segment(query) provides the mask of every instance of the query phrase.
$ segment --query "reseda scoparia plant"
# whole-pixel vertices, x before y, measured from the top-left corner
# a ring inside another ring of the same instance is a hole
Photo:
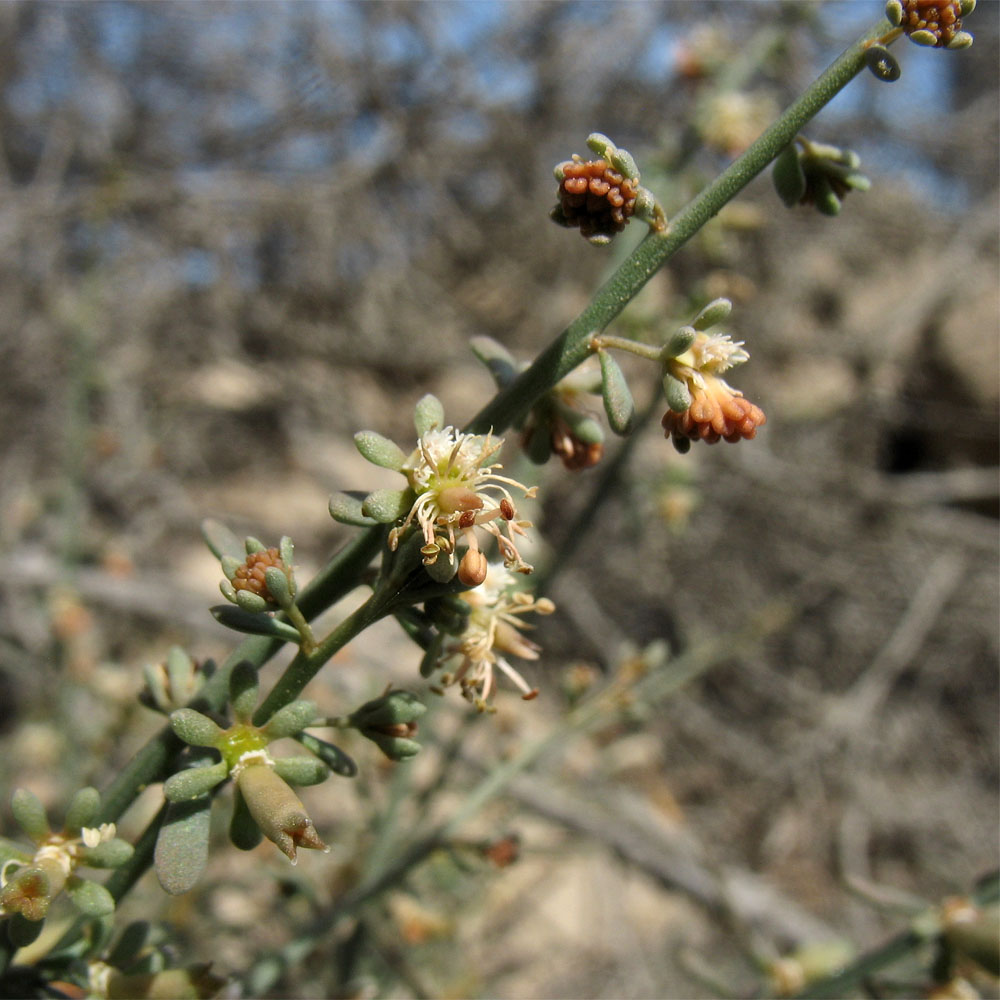
[[[961,24],[975,3],[889,0],[886,17],[847,50],[747,151],[670,220],[653,193],[642,186],[635,157],[598,132],[585,140],[596,159],[573,155],[555,168],[558,203],[551,218],[597,245],[607,244],[635,218],[647,223],[646,236],[576,320],[530,364],[520,364],[496,340],[476,337],[472,348],[495,379],[499,392],[464,428],[447,422],[440,401],[427,394],[415,404],[416,442],[406,451],[374,429],[358,432],[354,443],[367,461],[402,476],[399,488],[333,495],[329,514],[358,532],[305,587],[296,578],[291,538],[271,548],[255,538],[239,539],[219,523],[205,523],[205,539],[220,562],[225,603],[211,610],[220,623],[249,636],[222,664],[197,664],[181,649],[171,649],[163,666],[149,669],[143,701],[169,719],[102,795],[86,788],[71,800],[63,830],[53,833],[37,798],[21,788],[11,806],[32,846],[0,839],[0,982],[27,984],[29,995],[52,995],[58,982],[94,996],[159,995],[169,987],[191,996],[212,996],[223,984],[203,967],[172,970],[166,950],[114,937],[113,908],[151,865],[167,893],[182,894],[197,884],[209,861],[212,804],[232,784],[229,837],[236,849],[250,850],[266,837],[294,864],[300,848],[325,851],[332,833],[317,828],[296,788],[357,775],[359,767],[339,746],[316,734],[355,729],[394,762],[419,753],[419,721],[426,710],[425,697],[455,689],[480,713],[492,713],[506,683],[530,701],[539,691],[510,660],[538,662],[542,650],[524,634],[531,616],[553,614],[553,601],[531,592],[532,567],[523,548],[532,525],[519,509],[538,489],[503,472],[505,431],[514,428],[527,455],[538,464],[556,454],[571,473],[593,466],[604,456],[604,431],[588,403],[600,396],[609,428],[618,436],[632,433],[638,422],[629,383],[611,352],[625,351],[655,365],[665,404],[661,427],[681,453],[701,443],[751,441],[766,422],[764,411],[724,378],[750,358],[744,343],[716,329],[731,318],[731,302],[720,297],[695,310],[691,320],[650,345],[604,331],[666,260],[772,162],[776,189],[787,206],[806,204],[834,216],[848,193],[869,187],[854,153],[804,137],[800,131],[835,94],[866,67],[887,82],[900,76],[887,47],[903,33],[919,44],[955,50],[972,43]],[[328,719],[300,695],[335,654],[375,622],[394,617],[421,649],[412,690],[393,689]],[[425,829],[393,869],[355,887],[350,904],[357,907],[403,877],[542,751],[539,747],[500,769],[443,824]],[[59,894],[66,894],[82,915],[26,974],[17,951],[37,938]],[[117,838],[115,823],[146,786],[162,782],[164,804],[134,847]],[[326,634],[316,634],[316,616],[361,585],[370,588],[369,597]],[[297,652],[261,698],[260,667],[284,646]],[[603,703],[599,694],[575,710],[565,732],[592,722]],[[104,886],[79,876],[78,867],[116,869]],[[289,757],[271,753],[278,741],[294,741],[303,752]]]

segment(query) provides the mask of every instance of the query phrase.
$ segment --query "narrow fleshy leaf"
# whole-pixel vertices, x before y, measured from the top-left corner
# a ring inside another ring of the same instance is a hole
[[[234,787],[234,805],[229,830],[230,841],[240,850],[247,851],[254,849],[263,840],[263,833],[250,813],[243,796],[238,787]]]
[[[539,424],[532,428],[526,446],[526,455],[531,462],[537,465],[543,465],[547,463],[552,453],[550,432],[547,425]]]
[[[122,967],[134,960],[145,947],[150,940],[152,925],[147,921],[133,921],[126,926],[109,952],[107,959],[108,963],[117,967]]]
[[[158,835],[154,856],[155,869],[161,885],[168,894],[177,895],[187,892],[197,883],[207,866],[209,845],[211,798],[206,797],[189,802],[168,804],[165,818]]]
[[[418,437],[421,437],[431,429],[442,429],[445,425],[444,408],[440,401],[433,394],[427,394],[418,401],[415,408],[414,424]]]
[[[100,797],[96,788],[86,786],[75,793],[66,812],[64,827],[67,831],[77,831],[86,826],[90,826],[98,812],[100,804]]]
[[[251,634],[264,635],[298,644],[301,640],[301,636],[293,626],[277,619],[270,614],[253,614],[233,605],[220,605],[210,608],[210,613],[223,625],[236,631]]]
[[[17,788],[13,794],[11,800],[11,809],[15,819],[27,835],[37,843],[49,835],[50,829],[45,810],[39,798],[27,788]]]
[[[115,902],[111,894],[104,886],[92,881],[75,876],[71,876],[66,882],[66,892],[74,906],[84,915],[92,917],[103,917],[114,912]]]
[[[169,718],[171,726],[178,737],[190,745],[204,747],[217,747],[223,739],[223,732],[215,722],[201,713],[189,708],[182,708],[172,712]]]
[[[682,413],[690,407],[692,402],[692,397],[685,383],[671,375],[667,373],[662,381],[665,398],[670,409],[675,412]]]
[[[326,780],[330,774],[330,770],[323,762],[312,756],[299,756],[276,759],[274,767],[276,773],[284,780],[292,785],[305,786],[318,784]]]
[[[335,745],[306,732],[301,732],[294,737],[303,747],[313,753],[335,773],[344,777],[354,777],[357,773],[357,765],[345,752]]]
[[[246,555],[243,541],[239,538],[223,523],[214,519],[205,519],[201,525],[202,538],[215,556],[221,560],[225,556],[229,556],[242,563]]]
[[[601,444],[604,440],[604,432],[600,423],[589,414],[567,409],[563,414],[563,418],[570,427],[575,438],[585,444]]]
[[[358,450],[363,457],[374,465],[394,471],[399,471],[406,460],[406,455],[393,441],[374,431],[359,431],[354,436],[354,442]]]
[[[470,345],[475,356],[487,367],[499,388],[503,388],[514,380],[518,373],[518,366],[516,361],[504,346],[489,336],[481,335],[470,338]]]
[[[258,671],[250,661],[240,661],[233,668],[230,674],[229,685],[229,698],[233,713],[238,720],[245,721],[251,719],[259,698],[259,684]]]
[[[103,842],[91,848],[84,848],[81,852],[82,863],[92,868],[117,868],[124,864],[132,857],[134,850],[131,844],[120,838],[115,838]]]
[[[430,677],[438,667],[440,655],[444,636],[438,631],[427,647],[421,660],[419,671],[422,677]]]
[[[315,703],[305,700],[299,700],[284,706],[271,717],[263,728],[269,740],[275,740],[293,735],[305,728],[316,719],[318,713]]]
[[[228,776],[228,769],[226,763],[221,761],[212,765],[187,768],[168,777],[164,784],[164,794],[169,802],[182,802],[194,800],[205,796]]]
[[[41,933],[45,925],[44,919],[36,921],[29,920],[19,913],[16,912],[7,917],[7,933],[10,943],[17,949],[26,947],[34,942]]]
[[[272,609],[265,598],[247,589],[240,589],[235,591],[236,604],[240,609],[249,614],[256,615],[261,615]]]
[[[373,518],[380,523],[391,523],[406,516],[410,508],[413,499],[411,490],[378,489],[369,494],[362,505],[362,513],[366,516]]]
[[[287,610],[294,601],[294,588],[285,571],[276,566],[266,568],[264,573],[266,586],[274,602],[283,609]]]
[[[704,331],[725,320],[732,312],[732,303],[728,298],[720,297],[710,302],[700,310],[691,325],[696,331]]]
[[[365,527],[377,526],[378,522],[372,518],[365,516],[362,512],[363,500],[368,494],[360,491],[338,492],[332,495],[329,502],[329,511],[332,518],[338,522],[354,526]]]
[[[606,351],[598,351],[602,374],[603,394],[606,413],[611,430],[616,434],[623,435],[629,434],[634,424],[635,412],[634,401],[623,372],[615,359]]]
[[[792,142],[775,159],[772,171],[772,180],[776,191],[784,204],[789,207],[799,203],[806,190],[806,179],[801,164],[796,144]]]
[[[665,346],[662,353],[662,357],[667,358],[672,358],[677,357],[682,354],[690,348],[694,341],[697,333],[693,326],[683,326],[676,331],[671,337]]]

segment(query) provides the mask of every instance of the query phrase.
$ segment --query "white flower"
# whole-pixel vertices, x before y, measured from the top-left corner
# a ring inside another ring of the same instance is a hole
[[[441,552],[454,553],[459,533],[472,552],[480,551],[475,529],[481,528],[496,538],[504,565],[525,574],[533,568],[522,559],[514,541],[514,535],[524,535],[531,522],[519,520],[510,487],[521,491],[526,498],[534,497],[537,491],[498,473],[502,466],[494,460],[504,441],[491,435],[466,434],[450,427],[429,429],[419,440],[417,447],[401,468],[416,496],[404,522],[390,532],[389,545],[395,549],[403,532],[416,520],[426,541],[423,551],[425,564],[432,565]],[[505,535],[496,522],[506,527]]]
[[[533,660],[538,658],[540,648],[520,633],[527,625],[517,617],[530,612],[548,614],[554,612],[554,605],[548,598],[534,599],[529,593],[512,589],[516,579],[505,566],[494,563],[488,566],[485,579],[481,585],[465,593],[462,598],[471,608],[467,626],[463,634],[446,643],[442,656],[443,660],[459,658],[458,667],[441,677],[441,685],[446,686],[457,683],[461,686],[463,696],[481,711],[487,710],[487,701],[495,686],[495,668],[509,678],[521,692],[524,700],[531,700],[538,694],[502,654],[506,653]]]

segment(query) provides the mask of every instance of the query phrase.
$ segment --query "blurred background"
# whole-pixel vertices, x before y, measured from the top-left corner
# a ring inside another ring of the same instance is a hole
[[[467,422],[494,389],[467,342],[486,333],[527,361],[560,332],[642,234],[635,223],[609,248],[595,248],[546,218],[556,199],[552,168],[600,130],[636,155],[644,180],[672,215],[720,171],[882,10],[880,2],[429,3],[9,3],[0,5],[0,371],[0,816],[10,831],[9,789],[27,784],[55,809],[83,782],[103,786],[161,721],[136,703],[142,668],[177,642],[199,658],[224,656],[233,643],[209,615],[220,572],[197,534],[206,515],[272,543],[290,533],[305,580],[351,532],[326,514],[330,491],[386,485],[353,449],[352,432],[370,427],[410,447],[413,403],[434,391],[455,424]],[[500,693],[497,717],[460,724],[465,704],[442,706],[413,770],[418,786],[443,771],[455,796],[523,740],[559,724],[571,693],[667,644],[671,652],[767,618],[767,633],[675,696],[567,747],[472,825],[469,836],[516,832],[522,857],[504,871],[437,858],[355,921],[318,939],[312,959],[280,981],[277,995],[628,997],[711,995],[704,966],[739,994],[761,982],[751,959],[824,940],[868,948],[899,922],[846,891],[849,876],[936,901],[998,865],[998,78],[996,4],[982,3],[967,23],[977,42],[962,54],[895,45],[903,77],[890,85],[864,73],[817,118],[807,136],[857,150],[873,188],[848,196],[838,219],[783,207],[765,175],[708,225],[633,302],[610,331],[657,342],[718,294],[736,303],[726,328],[752,352],[733,380],[769,417],[756,442],[675,453],[652,413],[611,483],[599,488],[605,466],[579,473],[504,459],[517,478],[540,482],[538,563],[560,555],[548,590],[560,609],[534,633],[546,653],[527,675],[544,693],[532,706]],[[267,844],[255,865],[221,843],[202,888],[169,900],[148,876],[127,915],[166,919],[183,956],[238,975],[261,953],[306,932],[312,911],[355,879],[394,778],[367,747],[353,745],[362,776],[306,795],[331,856],[304,858],[294,874]],[[385,622],[341,655],[308,692],[336,713],[395,682],[421,692],[418,650]],[[628,368],[641,410],[657,387],[642,364]],[[155,788],[124,825],[132,836],[157,805]],[[469,735],[441,749],[457,724]]]

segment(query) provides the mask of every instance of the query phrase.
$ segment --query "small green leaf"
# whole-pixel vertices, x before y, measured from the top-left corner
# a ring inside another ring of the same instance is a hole
[[[75,793],[67,810],[64,827],[68,831],[78,831],[84,827],[91,826],[100,806],[100,797],[98,791],[91,787],[85,787]]]
[[[39,798],[32,792],[25,788],[18,788],[13,794],[11,801],[11,809],[15,819],[27,835],[36,843],[46,838],[51,833],[45,810]]]
[[[664,347],[661,356],[664,358],[672,358],[677,357],[687,351],[692,345],[698,333],[693,326],[683,326],[674,333]]]
[[[120,838],[115,838],[103,842],[91,848],[84,848],[81,852],[82,863],[92,868],[117,868],[124,864],[132,857],[134,850],[131,844]]]
[[[276,566],[270,566],[265,569],[265,583],[272,598],[282,609],[287,610],[294,601],[294,585],[284,570]]]
[[[228,776],[228,767],[224,761],[212,765],[187,768],[168,777],[164,784],[164,795],[169,802],[185,802],[204,797]]]
[[[419,671],[422,677],[430,677],[438,667],[440,655],[444,636],[438,631],[427,647],[421,660]]]
[[[197,883],[207,866],[209,843],[211,799],[206,797],[195,801],[180,803],[170,803],[167,807],[166,815],[158,835],[154,855],[155,870],[161,885],[168,894],[177,895],[187,892]]]
[[[230,841],[240,850],[247,851],[254,849],[263,839],[262,832],[250,813],[243,796],[238,787],[234,787],[234,805],[229,830]]]
[[[604,432],[601,424],[590,415],[566,408],[562,415],[571,429],[574,437],[585,444],[601,444],[604,440]]]
[[[516,361],[503,345],[492,338],[484,335],[470,338],[470,345],[474,354],[488,369],[498,387],[502,389],[516,378],[518,373],[518,366]]]
[[[391,523],[406,516],[413,501],[413,495],[411,490],[378,489],[369,494],[362,505],[362,513],[366,516],[370,517],[381,523]]]
[[[444,408],[440,401],[433,394],[427,394],[418,401],[415,408],[414,424],[418,437],[423,437],[430,429],[443,429],[445,425]]]
[[[277,711],[263,727],[265,733],[269,740],[275,740],[293,735],[305,728],[317,718],[317,707],[312,701],[300,700],[284,706]]]
[[[526,455],[531,462],[537,465],[544,465],[552,455],[550,431],[546,423],[537,423],[531,430],[526,445]]]
[[[604,404],[610,428],[615,434],[626,435],[632,430],[635,416],[635,405],[625,377],[619,365],[607,351],[598,351],[602,375]]]
[[[44,927],[44,919],[33,921],[29,920],[20,913],[14,912],[7,919],[7,937],[15,949],[23,948],[33,943],[41,933]]]
[[[139,921],[130,922],[121,933],[117,941],[108,953],[107,962],[116,967],[121,968],[133,961],[146,946],[150,940],[152,925],[147,921]]]
[[[246,721],[251,718],[259,698],[259,684],[258,671],[251,662],[243,660],[237,663],[231,671],[229,681],[229,698],[233,713],[239,721]]]
[[[728,298],[720,297],[710,302],[700,310],[691,325],[695,331],[704,331],[727,319],[732,310],[732,303]]]
[[[189,708],[182,708],[172,712],[169,718],[171,726],[178,737],[185,742],[193,746],[212,747],[217,747],[224,741],[224,733],[215,722],[201,713]]]
[[[330,774],[330,770],[323,762],[312,756],[299,756],[276,759],[274,767],[275,771],[283,780],[292,785],[303,786],[319,784],[327,779]]]
[[[450,582],[456,575],[458,568],[458,562],[454,552],[450,553],[440,552],[434,562],[425,566],[426,573],[437,583],[442,584]]]
[[[362,503],[367,494],[358,490],[350,492],[337,492],[332,495],[329,502],[329,511],[332,518],[338,522],[354,526],[365,527],[377,526],[378,522],[362,513]]]
[[[840,199],[835,192],[827,176],[820,172],[812,178],[812,190],[816,208],[822,214],[833,217],[838,216],[842,208]]]
[[[249,614],[261,615],[271,609],[271,607],[265,598],[247,589],[240,589],[235,591],[236,604],[240,609]]]
[[[205,519],[200,526],[203,539],[209,548],[220,561],[225,556],[229,556],[242,563],[246,555],[243,542],[223,523],[214,519]]]
[[[689,391],[685,383],[669,374],[665,374],[662,383],[665,397],[670,410],[681,414],[691,406],[692,399]]]
[[[313,753],[335,773],[344,777],[354,777],[357,773],[357,765],[345,752],[335,745],[306,732],[301,732],[294,737],[303,747]]]
[[[893,82],[899,79],[901,75],[901,69],[898,63],[886,47],[882,45],[874,44],[864,51],[864,60],[866,65],[876,78],[884,82]]]
[[[111,894],[104,886],[78,876],[71,876],[66,882],[66,891],[74,906],[85,916],[96,917],[107,916],[115,911],[115,901]]]
[[[806,191],[806,180],[796,143],[792,142],[776,157],[772,170],[772,180],[776,191],[784,204],[789,207],[799,203]]]
[[[394,471],[399,471],[406,460],[406,455],[393,441],[373,431],[359,431],[354,436],[354,442],[358,450],[363,457],[374,465]]]
[[[233,630],[250,634],[263,635],[297,644],[301,642],[301,636],[294,627],[276,618],[271,614],[253,614],[233,605],[220,605],[210,608],[210,612],[219,623]]]

